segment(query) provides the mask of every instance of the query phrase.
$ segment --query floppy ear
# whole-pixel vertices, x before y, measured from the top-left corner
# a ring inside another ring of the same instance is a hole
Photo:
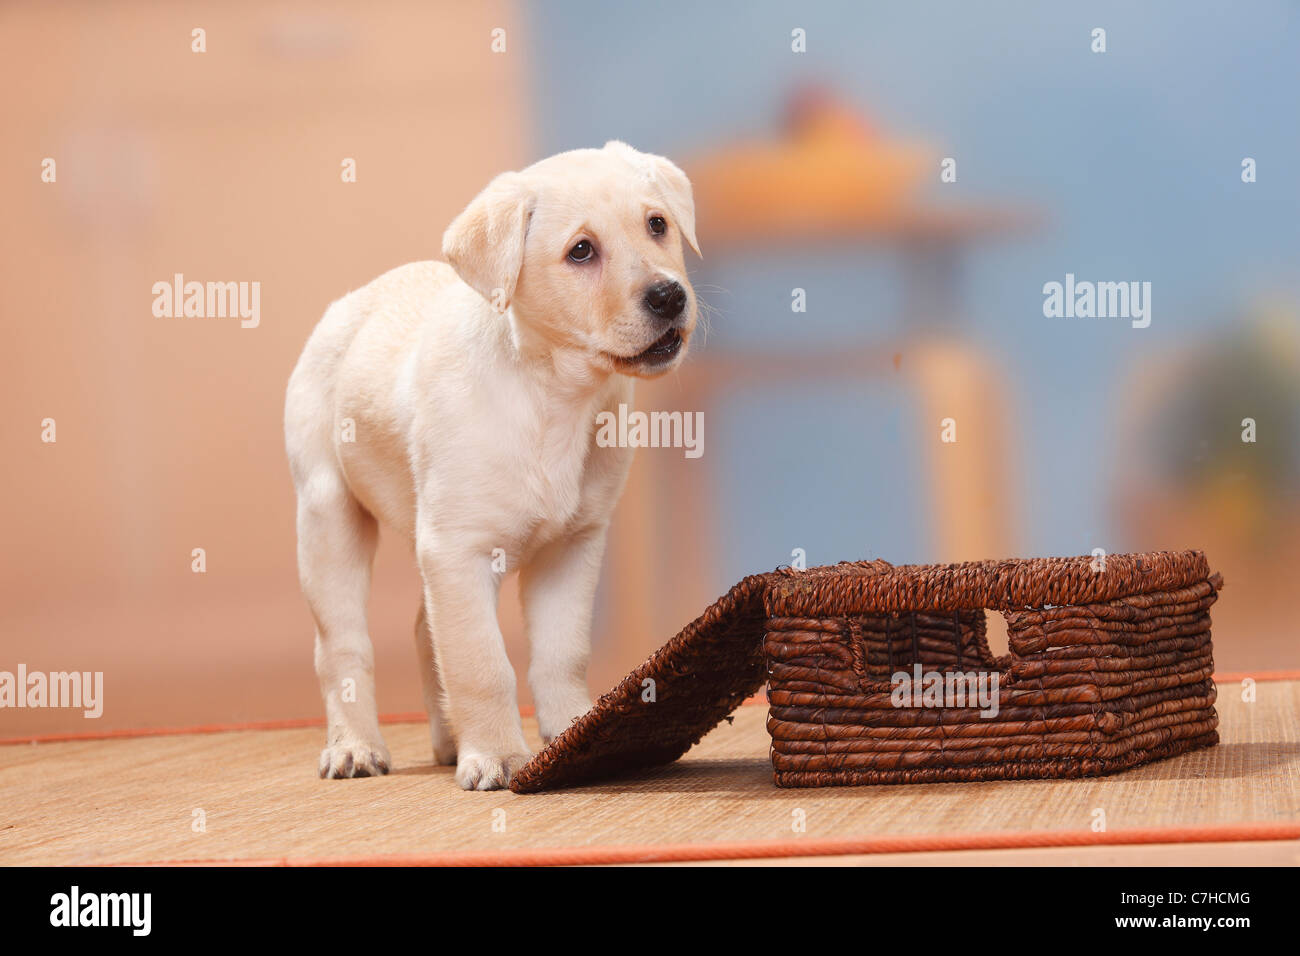
[[[639,169],[660,192],[667,206],[667,212],[677,223],[687,243],[696,254],[702,256],[695,234],[695,209],[690,181],[679,167],[665,157],[641,152],[621,141],[611,140],[605,144],[605,149],[618,153]]]
[[[522,264],[525,238],[533,207],[533,193],[519,173],[509,172],[498,176],[454,219],[443,236],[442,253],[461,279],[487,299],[497,311],[504,312],[513,298]]]

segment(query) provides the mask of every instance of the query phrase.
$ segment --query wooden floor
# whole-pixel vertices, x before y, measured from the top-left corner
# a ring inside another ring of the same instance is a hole
[[[677,764],[634,777],[550,794],[465,793],[455,788],[451,769],[429,765],[427,731],[420,723],[394,723],[385,727],[396,770],[382,778],[322,782],[314,771],[324,732],[318,727],[0,745],[0,864],[94,864],[180,862],[321,863],[644,863],[712,860],[757,863],[907,864],[970,863],[1117,865],[1203,863],[1296,865],[1300,850],[1300,681],[1259,683],[1257,702],[1244,703],[1235,684],[1220,686],[1220,746],[1100,779],[793,790],[772,787],[763,706],[744,706]]]

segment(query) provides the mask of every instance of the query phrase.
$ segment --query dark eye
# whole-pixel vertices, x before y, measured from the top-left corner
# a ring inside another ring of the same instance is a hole
[[[582,240],[576,244],[568,253],[568,257],[571,261],[580,263],[590,260],[594,254],[594,248],[591,242],[586,240]]]
[[[662,235],[666,232],[667,226],[666,220],[661,216],[651,216],[648,221],[649,229],[653,235]]]

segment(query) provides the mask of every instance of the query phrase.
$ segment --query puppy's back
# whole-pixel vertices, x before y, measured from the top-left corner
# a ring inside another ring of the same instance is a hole
[[[373,514],[409,532],[409,467],[405,445],[413,404],[419,397],[412,393],[416,354],[422,331],[430,321],[440,326],[458,313],[456,296],[478,300],[446,263],[426,261],[399,266],[331,303],[310,337],[289,380],[285,411],[286,447],[296,485],[301,488],[307,481],[342,481]],[[345,438],[341,429],[346,423],[350,430]]]

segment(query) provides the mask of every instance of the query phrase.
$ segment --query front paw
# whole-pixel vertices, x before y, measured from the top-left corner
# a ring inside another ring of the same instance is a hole
[[[391,765],[391,759],[388,751],[382,743],[372,745],[354,742],[330,745],[323,749],[319,760],[318,773],[321,778],[347,778],[381,776],[389,772]]]
[[[470,754],[462,755],[457,762],[456,782],[462,789],[486,791],[507,788],[512,777],[532,758],[530,753],[515,753],[503,755]]]

